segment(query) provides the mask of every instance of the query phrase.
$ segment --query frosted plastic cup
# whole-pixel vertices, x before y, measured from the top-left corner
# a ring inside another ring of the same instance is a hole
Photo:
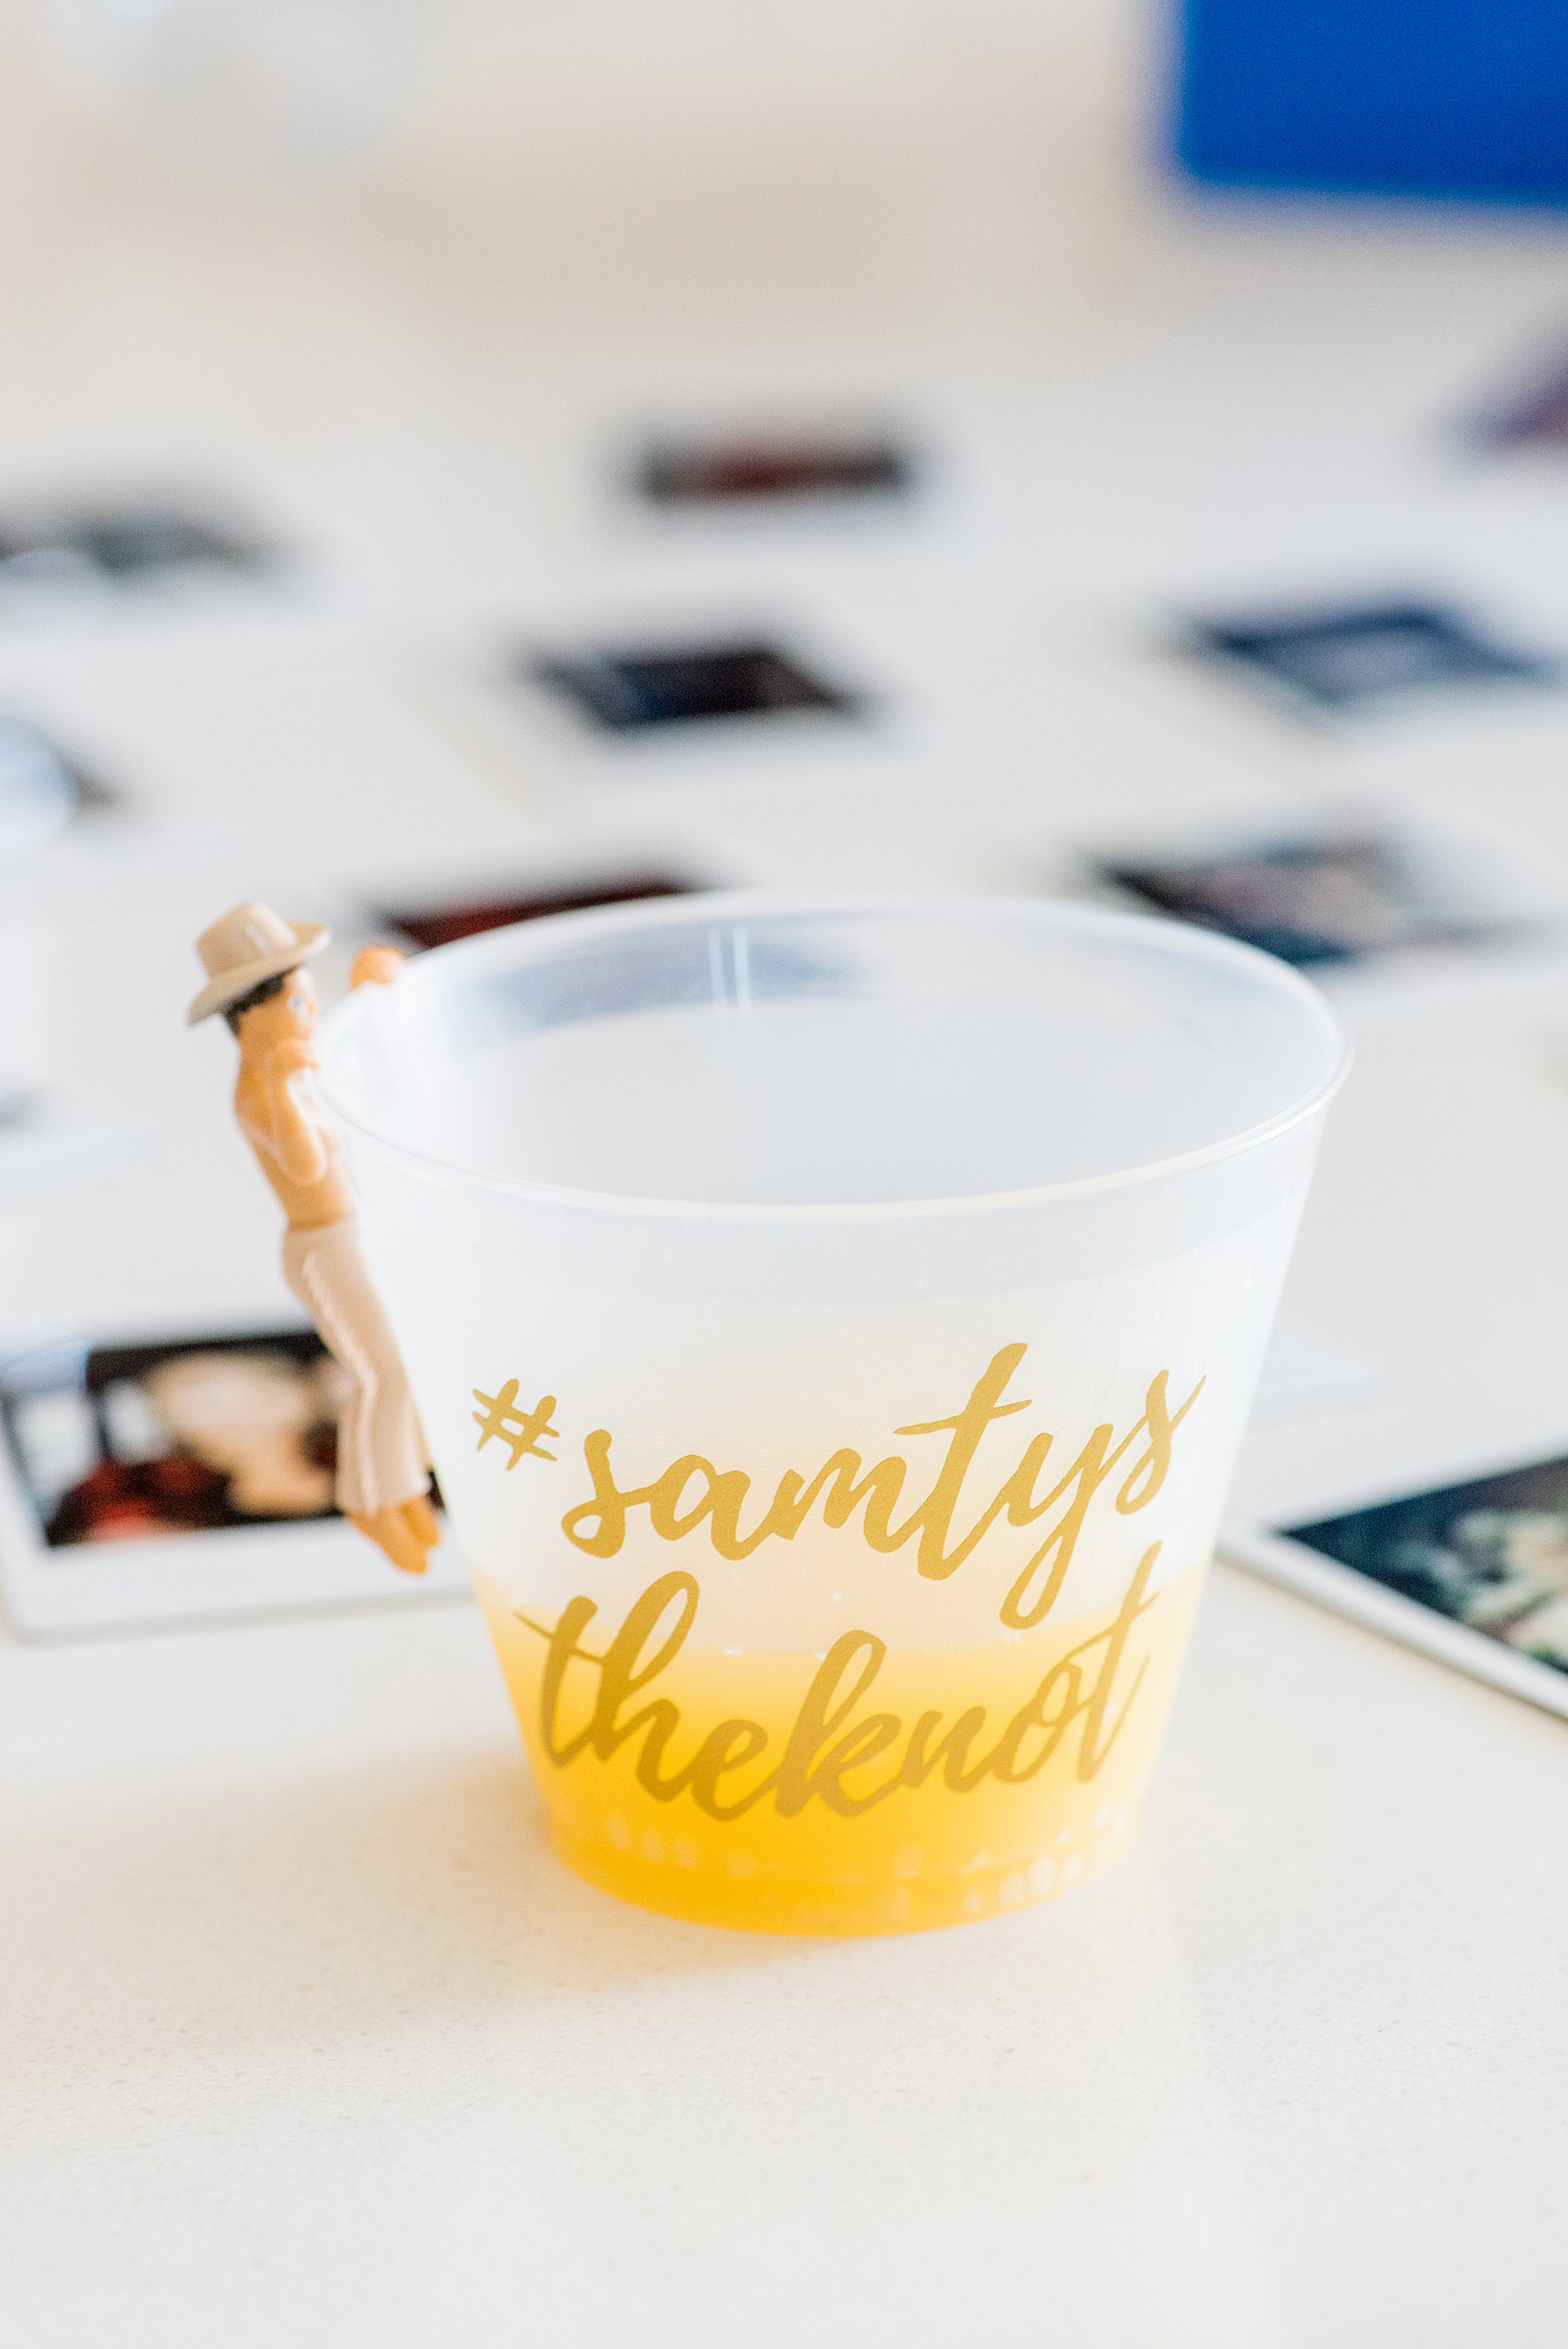
[[[1126,1848],[1156,1755],[1345,1044],[1322,997],[1283,963],[1198,929],[1043,901],[703,896],[535,922],[421,957],[392,988],[362,987],[326,1025],[323,1085],[350,1146],[369,1255],[405,1356],[443,1492],[475,1577],[562,1858],[598,1886],[652,1909],[729,1926],[849,1935],[989,1918],[1088,1879]]]

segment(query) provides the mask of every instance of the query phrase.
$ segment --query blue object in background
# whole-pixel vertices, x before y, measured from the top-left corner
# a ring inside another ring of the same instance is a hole
[[[1196,179],[1225,185],[1556,205],[1568,204],[1568,0],[1184,0],[1177,149],[1182,164]]]

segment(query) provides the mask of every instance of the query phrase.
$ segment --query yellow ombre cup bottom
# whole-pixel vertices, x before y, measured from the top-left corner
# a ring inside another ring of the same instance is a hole
[[[1111,1866],[1134,1840],[1204,1577],[1199,1566],[1166,1583],[1131,1624],[1096,1709],[1092,1691],[1117,1612],[1055,1624],[989,1646],[947,1651],[889,1649],[852,1710],[833,1725],[834,1745],[873,1718],[897,1726],[865,1735],[866,1755],[824,1773],[822,1755],[809,1752],[785,1793],[776,1779],[824,1659],[790,1651],[730,1652],[687,1646],[620,1711],[629,1723],[655,1699],[672,1704],[679,1717],[650,1771],[644,1728],[604,1753],[579,1738],[592,1712],[591,1665],[569,1666],[552,1723],[557,1759],[540,1721],[550,1628],[531,1623],[498,1582],[480,1572],[475,1579],[561,1858],[588,1881],[634,1904],[685,1919],[742,1929],[842,1936],[914,1931],[994,1917],[1070,1890]],[[679,1782],[683,1764],[721,1728],[751,1723],[766,1740],[737,1738],[750,1757],[723,1774],[724,1818],[701,1806],[688,1783],[651,1793],[647,1780]],[[600,1651],[610,1635],[595,1622],[588,1644]],[[1049,1679],[1052,1695],[1029,1710]]]

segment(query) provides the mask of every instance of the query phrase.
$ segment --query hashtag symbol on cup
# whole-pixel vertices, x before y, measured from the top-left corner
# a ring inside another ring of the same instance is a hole
[[[506,1464],[508,1473],[527,1454],[552,1461],[557,1457],[536,1440],[541,1435],[558,1437],[559,1431],[548,1423],[556,1404],[556,1397],[547,1394],[532,1411],[517,1406],[518,1379],[513,1377],[493,1396],[473,1389],[473,1399],[484,1407],[471,1415],[481,1430],[476,1449],[481,1449],[494,1437],[508,1446],[511,1455]]]

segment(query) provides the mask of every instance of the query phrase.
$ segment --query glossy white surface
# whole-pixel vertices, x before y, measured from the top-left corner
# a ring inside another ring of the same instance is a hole
[[[1028,30],[994,6],[968,46],[941,10],[901,32],[867,2],[837,31],[810,8],[766,72],[705,6],[664,51],[605,3],[588,34],[465,18],[429,110],[371,181],[270,206],[242,193],[195,197],[48,97],[9,18],[0,83],[0,278],[16,359],[0,375],[1,489],[208,475],[325,554],[318,586],[290,597],[6,621],[0,689],[124,777],[158,820],[44,851],[17,907],[54,939],[53,1069],[106,1115],[157,1122],[166,1170],[0,1222],[7,1313],[176,1313],[279,1296],[275,1210],[227,1122],[228,1036],[182,1029],[195,931],[241,895],[339,912],[352,892],[658,849],[739,881],[1021,887],[1061,871],[1075,844],[1188,819],[1281,822],[1351,791],[1467,827],[1568,897],[1568,720],[1550,699],[1323,736],[1164,670],[1138,633],[1163,599],[1435,578],[1550,640],[1568,641],[1568,475],[1538,462],[1471,467],[1443,437],[1446,420],[1562,310],[1562,229],[1521,221],[1310,221],[1162,202],[1119,160],[1129,85],[1087,8]],[[0,1652],[0,2331],[32,2349],[434,2349],[438,2344],[1059,2342],[1068,2349],[1538,2349],[1562,2341],[1568,1750],[1562,1725],[1223,1568],[1212,1579],[1142,1849],[1094,1890],[996,1926],[849,1946],[754,1941],[659,1922],[605,1901],[552,1861],[478,1616],[464,1605]],[[1568,1430],[1568,984],[1549,969],[1353,1008],[1360,1061],[1335,1115],[1288,1302],[1383,1383],[1253,1437],[1241,1489],[1275,1493]],[[481,682],[498,640],[740,606],[778,614],[894,696],[867,734],[609,754]],[[640,419],[775,411],[796,402],[914,413],[956,463],[909,522],[657,531],[601,494],[602,463]]]

